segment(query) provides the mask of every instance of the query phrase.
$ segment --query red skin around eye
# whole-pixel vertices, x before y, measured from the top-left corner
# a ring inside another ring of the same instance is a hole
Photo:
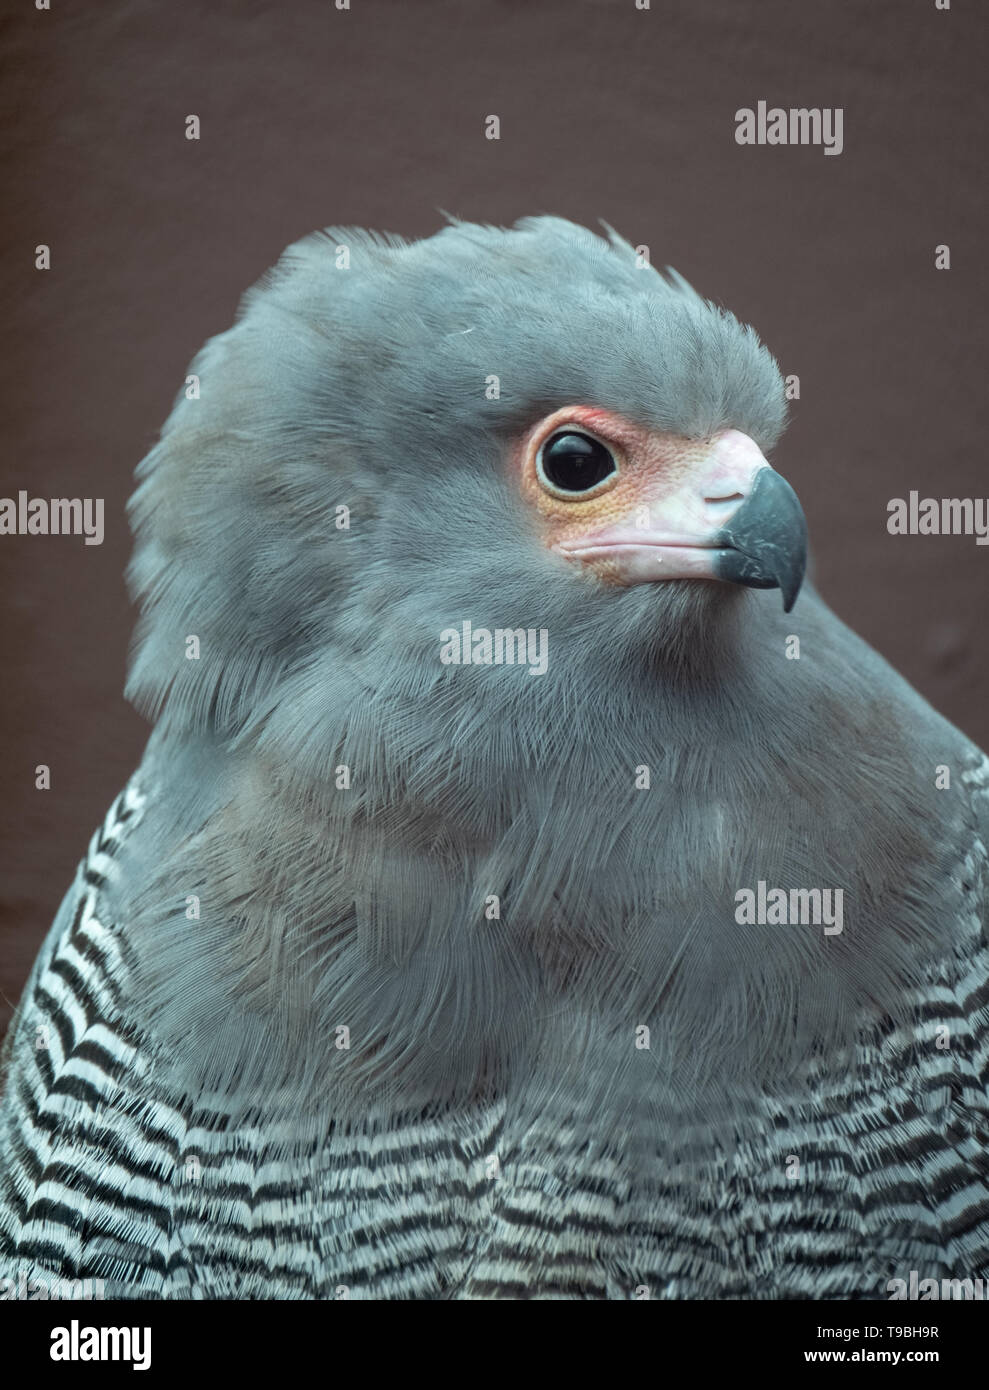
[[[512,451],[512,464],[522,495],[536,513],[544,544],[550,549],[588,537],[603,527],[634,518],[641,507],[655,508],[676,491],[694,463],[699,462],[710,450],[710,442],[649,430],[605,409],[575,404],[555,411],[527,432]],[[569,424],[589,430],[611,449],[618,464],[618,474],[590,498],[559,498],[548,492],[539,480],[535,463],[540,447],[548,436]],[[613,560],[602,558],[587,563],[603,579],[617,579]]]

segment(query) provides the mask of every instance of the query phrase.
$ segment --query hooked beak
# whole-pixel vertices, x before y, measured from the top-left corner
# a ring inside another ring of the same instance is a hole
[[[674,490],[650,497],[647,505],[634,508],[634,518],[567,538],[556,547],[562,555],[587,562],[612,583],[633,584],[679,578],[715,579],[755,588],[780,588],[785,612],[792,610],[806,570],[807,526],[801,506],[793,489],[769,464],[753,440],[737,430],[728,430],[714,439],[705,454],[684,470],[683,480]]]
[[[800,590],[806,567],[807,525],[799,500],[787,481],[768,465],[757,472],[750,492],[717,536],[715,570],[717,578],[755,588],[778,587],[782,593],[784,611],[789,613]]]

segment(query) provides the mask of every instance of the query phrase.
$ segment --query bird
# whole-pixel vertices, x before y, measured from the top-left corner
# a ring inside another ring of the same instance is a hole
[[[34,965],[5,1045],[0,1130],[0,1271],[99,1282],[107,1298],[341,1300],[890,1299],[896,1280],[980,1277],[989,1263],[987,1092],[989,760],[829,609],[807,576],[808,525],[794,489],[770,462],[789,409],[779,365],[753,329],[614,232],[538,215],[505,228],[452,218],[421,241],[335,226],[299,240],[243,299],[234,324],[201,349],[155,445],[137,469],[129,582],[139,613],[125,694],[153,726],[141,763],[94,836]]]

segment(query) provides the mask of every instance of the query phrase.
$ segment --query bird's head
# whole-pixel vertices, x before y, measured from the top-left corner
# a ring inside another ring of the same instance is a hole
[[[391,651],[418,643],[424,664],[435,670],[436,634],[463,619],[509,629],[543,628],[586,646],[606,641],[657,658],[722,625],[747,587],[779,587],[789,611],[805,573],[806,529],[796,495],[764,457],[782,430],[786,403],[777,365],[750,328],[697,295],[674,271],[662,276],[613,232],[605,239],[558,218],[539,217],[506,230],[457,222],[418,244],[338,229],[298,242],[245,298],[235,327],[209,342],[191,368],[199,388],[182,392],[132,503],[138,542],[131,578],[145,608],[130,692],[147,708],[200,724],[239,726],[275,701],[274,687],[330,657],[355,671],[356,688],[378,689]],[[187,636],[201,639],[199,665],[187,659]]]

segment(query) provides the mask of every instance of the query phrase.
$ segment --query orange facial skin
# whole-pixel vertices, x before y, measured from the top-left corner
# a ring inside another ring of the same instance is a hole
[[[598,535],[618,527],[646,529],[644,517],[662,522],[665,513],[681,514],[675,500],[711,453],[712,440],[691,438],[649,430],[607,410],[581,405],[564,406],[543,419],[523,437],[514,453],[513,464],[522,494],[538,518],[545,545],[560,554],[577,544],[593,545]],[[588,430],[611,450],[619,470],[590,496],[558,497],[548,491],[537,474],[537,454],[547,437],[568,424]],[[631,582],[613,554],[581,558],[584,564],[606,582],[623,584]],[[692,527],[690,536],[675,528],[680,543],[691,538],[703,545],[711,530],[707,524]]]

